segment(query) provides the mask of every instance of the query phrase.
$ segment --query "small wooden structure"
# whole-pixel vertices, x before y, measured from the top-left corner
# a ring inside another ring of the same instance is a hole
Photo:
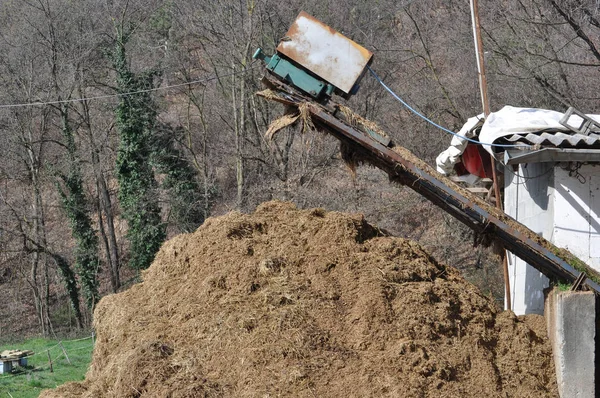
[[[9,373],[17,366],[26,366],[28,357],[34,354],[34,352],[30,350],[7,350],[0,352],[0,374]]]

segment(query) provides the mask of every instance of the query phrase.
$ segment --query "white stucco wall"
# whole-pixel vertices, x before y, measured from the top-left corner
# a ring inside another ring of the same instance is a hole
[[[589,171],[590,181],[590,196],[591,208],[590,212],[591,216],[590,229],[590,265],[600,272],[600,222],[597,221],[600,220],[600,165],[598,165]]]
[[[516,172],[510,166],[505,169],[505,211],[514,218],[556,245],[567,249],[594,268],[600,271],[600,166],[592,165],[583,165],[575,172],[563,169],[568,165],[549,163],[521,164]],[[509,258],[509,277],[511,285],[511,299],[513,310],[517,315],[536,313],[543,314],[544,306],[543,289],[548,286],[548,279],[539,272],[511,253]]]
[[[567,249],[596,270],[600,270],[600,249],[599,245],[600,233],[600,190],[600,166],[584,165],[576,173],[572,172],[570,176],[568,171],[558,166],[555,170],[555,192],[554,237],[553,241],[556,245]]]
[[[551,240],[553,232],[554,192],[553,184],[554,174],[553,164],[548,163],[521,164],[514,172],[512,166],[508,166],[505,171],[505,212],[544,238]],[[549,286],[549,280],[541,273],[513,254],[509,253],[508,260],[512,310],[517,314],[543,314],[544,308],[544,301],[543,290]]]

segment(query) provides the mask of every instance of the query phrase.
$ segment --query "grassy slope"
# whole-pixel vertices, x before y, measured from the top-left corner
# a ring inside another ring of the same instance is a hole
[[[92,337],[86,339],[66,341],[62,342],[71,363],[68,362],[57,340],[33,339],[18,343],[0,346],[0,352],[9,349],[33,350],[36,354],[29,358],[27,368],[19,368],[14,374],[0,374],[0,398],[23,398],[38,397],[41,390],[55,387],[68,381],[78,381],[83,380],[91,360],[92,346]],[[53,372],[50,372],[50,367],[48,359],[48,351],[53,361]]]

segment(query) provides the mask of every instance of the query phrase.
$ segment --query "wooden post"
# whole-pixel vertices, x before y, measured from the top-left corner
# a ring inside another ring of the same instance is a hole
[[[53,365],[50,354],[50,352],[48,349],[47,354],[48,358],[50,367],[50,372],[53,373]]]
[[[480,91],[485,118],[489,115],[490,111],[487,88],[487,84],[485,72],[485,68],[483,48],[482,40],[480,32],[480,28],[478,6],[477,0],[471,0],[471,8],[473,31],[475,44],[478,72]]]
[[[503,273],[505,288],[505,302],[507,310],[512,310],[511,296],[508,263],[508,255],[505,249],[502,246],[499,251],[499,254],[502,259],[503,265]],[[490,161],[491,159],[493,177],[494,191],[496,202],[496,206],[498,209],[503,210],[501,200],[498,183],[494,158],[490,154]]]
[[[69,358],[65,348],[64,347],[61,340],[60,342],[59,340],[59,344],[70,366],[72,364]]]
[[[490,108],[489,104],[487,86],[482,38],[481,37],[478,6],[477,0],[470,0],[473,30],[476,53],[480,91],[485,119],[490,115]],[[503,272],[505,288],[506,306],[508,310],[512,310],[510,291],[510,284],[506,249],[502,248],[499,253],[502,259],[503,265]],[[501,196],[497,177],[495,159],[490,155],[492,170],[494,193],[497,208],[502,210]]]

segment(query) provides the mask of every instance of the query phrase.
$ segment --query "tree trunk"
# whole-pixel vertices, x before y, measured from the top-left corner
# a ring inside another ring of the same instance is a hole
[[[111,278],[111,289],[113,293],[117,292],[121,286],[120,279],[120,269],[119,252],[114,224],[112,208],[112,203],[102,168],[99,154],[99,150],[95,141],[90,112],[87,101],[81,101],[82,115],[87,131],[90,148],[92,164],[96,182],[98,201],[98,222],[100,231],[105,249],[107,262]],[[85,98],[81,85],[79,85],[79,97]]]
[[[27,151],[33,191],[32,204],[32,220],[33,218],[32,230],[33,240],[40,245],[45,246],[44,222],[43,217],[43,203],[40,191],[39,183],[39,159],[30,145],[26,145]],[[37,315],[39,322],[40,330],[43,336],[47,336],[48,331],[45,313],[47,299],[46,295],[47,285],[45,289],[38,273],[40,265],[42,263],[44,274],[47,272],[43,257],[39,250],[33,250],[31,262],[30,285],[32,287]],[[29,143],[34,141],[29,131]],[[47,283],[47,277],[43,277],[43,282]]]
[[[120,279],[120,267],[119,254],[112,210],[112,204],[106,181],[100,167],[98,155],[94,152],[94,166],[96,177],[98,190],[99,202],[99,222],[102,234],[105,235],[105,244],[107,261],[109,264],[109,268],[111,275],[111,286],[113,293],[117,292],[121,286]],[[102,221],[104,214],[105,224]]]
[[[242,123],[243,115],[243,102],[244,94],[243,89],[241,92],[239,105],[237,99],[237,90],[234,76],[232,87],[232,109],[234,117],[235,141],[236,176],[237,196],[236,201],[237,209],[241,211],[244,204],[244,171],[243,146],[243,121]],[[235,64],[232,62],[232,68],[235,72]],[[238,106],[241,105],[240,109],[238,114]]]

